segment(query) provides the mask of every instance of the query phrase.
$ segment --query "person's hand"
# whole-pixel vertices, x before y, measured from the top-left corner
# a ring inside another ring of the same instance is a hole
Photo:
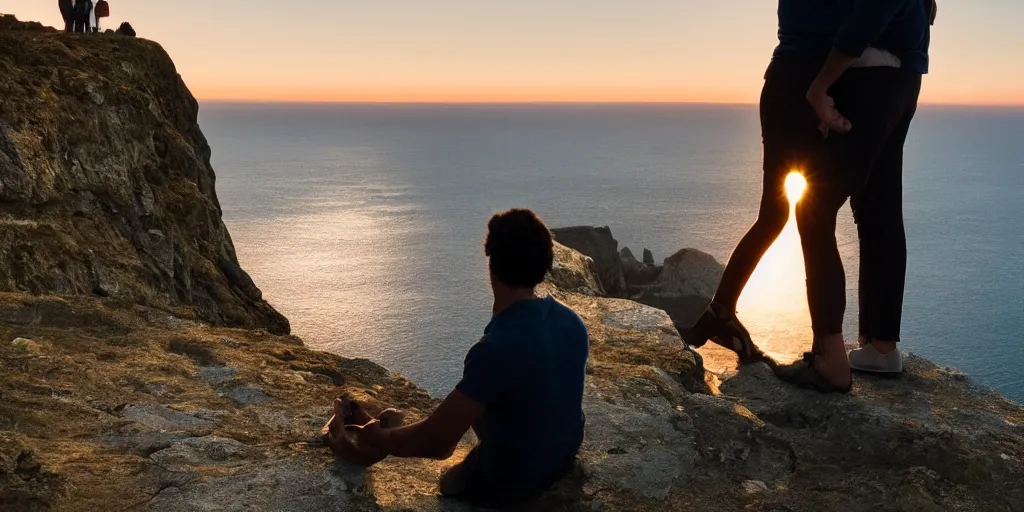
[[[853,126],[847,118],[846,118],[836,109],[834,100],[828,93],[826,89],[812,85],[805,96],[808,103],[814,111],[819,121],[819,131],[821,131],[823,136],[827,138],[832,131],[842,134],[849,132]]]
[[[930,25],[934,25],[935,23],[936,18],[937,14],[937,2],[936,0],[932,0],[931,5],[930,21]]]
[[[387,453],[384,447],[384,431],[376,419],[363,426],[350,425],[344,426],[344,432],[332,433],[328,434],[330,448],[336,456],[346,461],[366,466],[371,466],[387,457]]]

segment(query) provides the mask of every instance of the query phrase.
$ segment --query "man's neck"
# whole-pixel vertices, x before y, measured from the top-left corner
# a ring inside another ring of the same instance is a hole
[[[499,292],[496,291],[492,311],[494,315],[498,315],[514,303],[524,300],[530,300],[538,298],[534,288],[512,288]]]

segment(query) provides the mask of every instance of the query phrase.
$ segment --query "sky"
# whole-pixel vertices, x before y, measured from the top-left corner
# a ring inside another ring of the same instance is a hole
[[[424,102],[682,102],[757,103],[764,70],[776,41],[775,1],[763,0],[390,0],[381,3],[363,0],[170,0],[109,0],[112,16],[102,22],[107,29],[129,20],[140,36],[162,43],[195,96],[203,100],[265,101]],[[1024,0],[940,0],[939,17],[932,36],[932,73],[926,78],[922,102],[1024,106]],[[0,11],[53,26],[62,25],[56,0],[0,0]]]

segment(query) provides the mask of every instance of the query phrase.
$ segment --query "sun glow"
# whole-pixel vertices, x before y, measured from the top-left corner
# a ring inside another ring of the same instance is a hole
[[[806,179],[797,171],[792,171],[787,177],[785,181],[785,185],[786,195],[792,207],[803,195],[807,187]]]
[[[779,360],[790,360],[799,356],[807,347],[806,342],[811,329],[807,307],[805,285],[805,273],[799,235],[795,220],[796,205],[807,189],[806,179],[795,169],[785,179],[785,192],[790,204],[790,214],[787,224],[769,250],[764,254],[742,293],[738,306],[738,313],[761,349]],[[706,365],[714,371],[721,371],[734,365],[735,357],[724,352],[721,357],[702,349]]]

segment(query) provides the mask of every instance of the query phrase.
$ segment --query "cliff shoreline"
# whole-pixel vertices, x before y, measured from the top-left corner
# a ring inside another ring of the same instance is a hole
[[[196,122],[197,106],[165,52],[154,42],[108,35],[67,35],[0,15],[0,487],[0,510],[141,510],[341,510],[350,511],[473,510],[435,495],[436,478],[473,445],[468,435],[450,461],[389,459],[368,470],[335,461],[326,450],[308,443],[330,415],[330,400],[343,391],[375,408],[403,407],[415,421],[437,403],[412,383],[374,363],[306,349],[239,265],[217,201],[209,147]],[[826,396],[785,386],[763,364],[747,367],[720,383],[681,342],[676,325],[705,295],[715,268],[696,251],[672,259],[658,272],[631,264],[616,298],[607,293],[605,261],[558,244],[556,265],[542,289],[579,312],[593,336],[584,405],[589,424],[575,471],[527,510],[604,511],[645,510],[1024,510],[1024,408],[952,371],[911,355],[900,379],[861,378],[851,396]]]

